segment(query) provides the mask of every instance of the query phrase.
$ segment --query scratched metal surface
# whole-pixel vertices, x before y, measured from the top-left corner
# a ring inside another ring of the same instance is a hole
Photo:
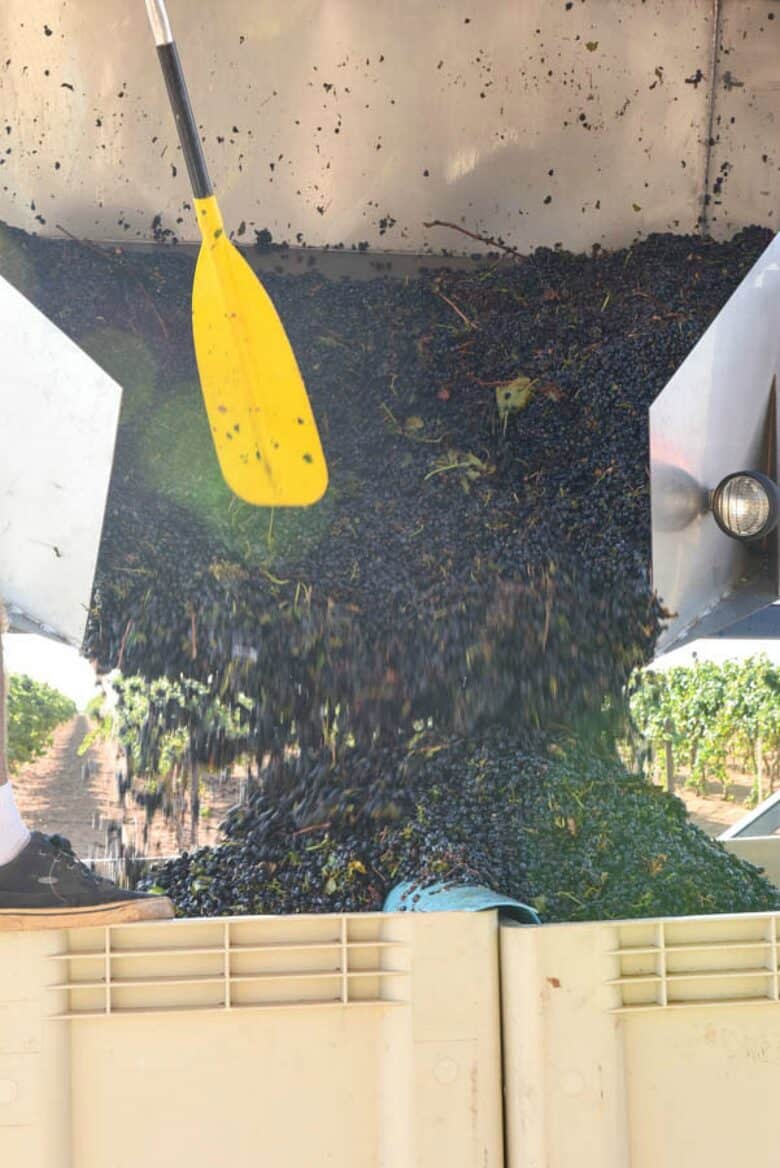
[[[0,463],[0,594],[7,605],[12,629],[39,632],[81,646],[90,600],[108,490],[121,397],[120,386],[6,281],[0,278],[0,349],[3,355],[3,374],[0,380],[0,433],[3,442]]]
[[[780,371],[780,335],[777,324],[780,283],[780,238],[775,237],[650,408],[651,491],[654,586],[672,617],[657,646],[662,653],[698,637],[710,636],[778,599],[778,581],[773,564],[724,534],[713,520],[708,496],[727,474],[746,468],[766,472],[777,462],[776,402],[771,391]]]
[[[277,241],[413,252],[478,249],[475,243],[449,230],[422,226],[434,217],[508,241],[522,250],[558,242],[577,251],[598,243],[617,246],[654,231],[692,231],[699,219],[706,169],[713,3],[709,0],[398,0],[376,5],[360,0],[197,0],[169,0],[170,12],[228,228],[249,242],[265,227]],[[0,26],[0,218],[27,229],[57,234],[57,225],[92,239],[151,240],[155,215],[182,239],[194,239],[187,181],[141,0],[3,0]],[[717,231],[764,219],[767,199],[735,167],[718,210]],[[758,31],[740,45],[738,73],[747,77],[754,53],[769,67],[773,54]],[[730,40],[738,40],[738,9],[755,24],[772,5],[732,0],[726,5]],[[750,89],[759,122],[776,103],[774,89]],[[744,90],[721,91],[718,101],[744,101]]]
[[[715,75],[709,216],[711,231],[716,237],[725,238],[749,221],[773,227],[779,226],[780,174],[780,5],[775,0],[723,0],[717,69]]]

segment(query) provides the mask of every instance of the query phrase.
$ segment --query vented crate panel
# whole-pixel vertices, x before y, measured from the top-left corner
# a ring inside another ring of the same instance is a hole
[[[729,1168],[744,1163],[753,1168],[776,1168],[778,1157],[775,1119],[780,1058],[780,1011],[777,1007],[777,913],[750,914],[551,925],[530,929],[505,924],[501,929],[501,968],[507,1168]]]
[[[778,956],[778,918],[775,914],[751,916],[649,921],[616,926],[618,945],[609,951],[616,964],[616,973],[606,983],[616,989],[618,998],[616,1013],[669,1008],[725,1004],[744,1005],[780,1001]]]
[[[415,914],[407,913],[198,919],[98,928],[0,934],[0,1168],[170,1168],[174,1165],[287,1168],[331,1163],[342,1168],[500,1168],[503,1161],[497,914]]]
[[[391,1006],[408,1002],[411,961],[408,933],[402,922],[390,927],[387,916],[369,915],[359,918],[323,916],[272,918],[232,918],[111,927],[67,932],[65,949],[51,956],[60,973],[49,992],[59,997],[55,1019],[66,1021],[103,1015],[328,1006]]]

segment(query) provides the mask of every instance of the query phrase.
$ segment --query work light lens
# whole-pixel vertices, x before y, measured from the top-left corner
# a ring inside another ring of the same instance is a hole
[[[753,539],[765,534],[773,525],[775,507],[769,484],[762,482],[760,478],[749,474],[736,474],[724,480],[717,489],[713,501],[713,509],[719,524],[727,534],[740,539]]]

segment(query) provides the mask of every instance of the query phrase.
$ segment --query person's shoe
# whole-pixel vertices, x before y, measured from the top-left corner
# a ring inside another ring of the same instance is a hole
[[[46,836],[39,832],[32,832],[30,841],[15,859],[0,867],[0,931],[87,926],[165,919],[175,916],[171,901],[162,896],[125,890],[96,874],[75,856],[68,840],[58,836]]]

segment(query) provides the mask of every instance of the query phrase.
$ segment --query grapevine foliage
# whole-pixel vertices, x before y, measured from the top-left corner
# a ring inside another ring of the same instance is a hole
[[[773,787],[780,776],[780,668],[762,655],[742,661],[728,661],[722,664],[699,661],[688,667],[677,667],[664,671],[646,671],[635,677],[630,700],[631,714],[640,733],[658,752],[671,743],[675,762],[688,769],[693,783],[701,790],[709,777],[719,780],[727,792],[729,765],[735,763],[754,776],[756,785],[752,798],[758,797],[759,764]]]
[[[135,800],[146,808],[147,826],[161,808],[168,819],[174,819],[180,838],[183,827],[184,794],[188,792],[191,811],[191,840],[197,842],[200,786],[199,766],[223,770],[252,749],[250,722],[252,703],[241,694],[231,703],[220,700],[207,684],[190,678],[146,680],[140,677],[123,678],[120,674],[112,679],[111,700],[97,699],[90,710],[95,726],[80,745],[82,754],[96,739],[115,739],[123,745],[126,762],[125,788],[133,790],[135,778],[147,780],[142,790],[134,789]]]
[[[11,674],[9,678],[7,706],[8,718],[8,761],[12,774],[44,754],[51,744],[53,732],[62,723],[74,716],[76,712],[76,704],[60,692],[46,684],[37,682],[26,675]]]

